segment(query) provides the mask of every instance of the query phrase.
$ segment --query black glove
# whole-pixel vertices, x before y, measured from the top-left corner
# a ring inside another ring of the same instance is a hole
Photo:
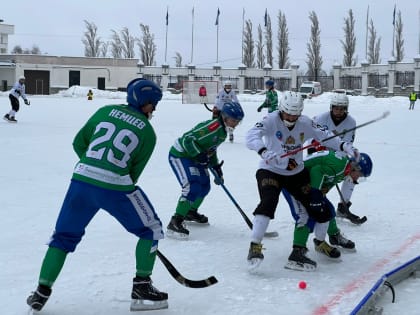
[[[28,99],[24,99],[24,103],[29,106],[30,104],[29,100]]]
[[[257,112],[261,112],[261,111],[263,107],[262,105],[257,108]]]
[[[19,95],[21,95],[21,91],[17,89],[15,89],[15,92]]]
[[[223,174],[222,167],[222,166],[224,162],[222,159],[221,163],[217,164],[214,166],[212,168],[216,174],[215,175],[217,176],[214,176],[214,182],[216,185],[220,185],[224,184]]]
[[[316,189],[311,189],[309,206],[307,210],[308,213],[310,217],[314,219],[316,222],[323,223],[328,221],[332,218],[332,214],[330,210],[325,202],[325,198],[320,190]]]
[[[204,152],[199,154],[195,157],[195,158],[198,164],[205,166],[207,166],[209,162],[209,158],[206,152]]]

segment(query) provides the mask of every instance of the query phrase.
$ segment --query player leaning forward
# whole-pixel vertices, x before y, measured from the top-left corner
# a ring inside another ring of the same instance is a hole
[[[261,157],[256,175],[260,201],[254,212],[253,226],[250,247],[248,257],[248,261],[251,266],[258,266],[264,258],[262,251],[262,240],[270,221],[274,216],[281,191],[284,188],[306,207],[316,221],[325,222],[331,218],[331,211],[323,208],[319,198],[323,194],[317,189],[311,189],[309,171],[303,167],[303,151],[281,158],[286,153],[301,148],[306,140],[311,138],[320,141],[332,135],[332,134],[317,128],[309,117],[301,115],[303,108],[303,100],[300,93],[286,91],[281,100],[279,110],[272,112],[248,131],[246,138],[247,147],[257,152]],[[336,151],[342,151],[357,159],[358,153],[351,143],[341,141],[339,137],[335,137],[322,144]]]
[[[152,284],[151,277],[157,252],[158,240],[163,238],[162,224],[145,193],[135,184],[143,171],[155,147],[156,136],[149,119],[162,97],[161,89],[152,81],[136,78],[127,85],[127,105],[110,105],[100,108],[87,122],[74,138],[73,147],[79,159],[73,173],[72,179],[56,223],[55,230],[48,245],[49,246],[42,264],[37,290],[28,297],[27,302],[32,309],[38,311],[42,309],[51,294],[51,289],[64,264],[67,254],[74,251],[81,240],[90,221],[101,208],[117,219],[126,230],[138,237],[135,253],[136,261],[136,275],[133,281],[131,310],[167,308],[168,294],[157,290]]]

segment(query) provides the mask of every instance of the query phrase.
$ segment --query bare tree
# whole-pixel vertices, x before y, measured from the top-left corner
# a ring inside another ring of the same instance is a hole
[[[396,21],[395,26],[396,37],[395,42],[395,53],[396,51],[395,57],[397,62],[403,61],[404,57],[404,46],[403,48],[404,43],[403,34],[402,36],[403,29],[403,25],[401,15],[401,11],[399,10],[398,12]]]
[[[308,70],[307,75],[313,76],[317,81],[318,75],[321,71],[322,64],[323,62],[322,57],[320,54],[321,43],[320,40],[320,33],[319,22],[315,11],[311,11],[309,15],[309,19],[311,20],[311,34],[310,41],[307,45],[308,52],[307,53],[307,58],[306,64],[307,62]]]
[[[85,47],[85,56],[88,57],[98,57],[99,55],[99,51],[101,43],[100,37],[97,34],[97,27],[93,22],[89,22],[85,20],[84,21],[86,27],[86,31],[84,33],[84,37],[82,41]]]
[[[35,55],[42,54],[41,50],[40,50],[39,46],[35,45],[33,45],[31,49],[27,48],[23,49],[20,45],[15,45],[11,52],[13,54],[33,54]]]
[[[173,57],[175,60],[175,67],[182,67],[182,56],[179,52],[175,52],[175,56]]]
[[[265,28],[266,51],[267,63],[268,64],[271,66],[273,66],[273,43],[272,39],[273,35],[272,34],[271,19],[269,14],[267,14],[267,18],[266,20],[267,24]]]
[[[156,46],[154,42],[154,34],[151,34],[150,31],[149,26],[144,24],[140,23],[140,27],[142,32],[142,36],[141,40],[138,41],[138,45],[140,50],[140,57],[142,61],[145,66],[150,66],[154,65],[155,61],[156,50]]]
[[[256,63],[257,68],[263,69],[262,68],[264,67],[265,59],[264,51],[263,34],[262,29],[260,23],[258,26],[257,38],[256,47],[257,54]]]
[[[111,30],[112,34],[110,43],[111,55],[114,58],[120,58],[122,57],[123,45],[120,37],[117,31],[113,30]]]
[[[21,46],[19,45],[15,45],[17,46],[14,46],[11,52],[13,54],[22,54],[23,50]]]
[[[244,44],[243,49],[244,49],[243,53],[244,57],[244,64],[249,68],[253,68],[255,67],[255,63],[254,61],[255,57],[254,46],[254,42],[252,32],[252,23],[250,19],[249,19],[245,21],[244,38]]]
[[[278,63],[279,69],[288,69],[290,65],[288,54],[290,50],[288,38],[289,34],[286,18],[284,13],[282,13],[279,9],[278,20],[278,37],[277,35],[278,43],[277,51],[278,53]]]
[[[352,9],[348,10],[348,16],[344,20],[344,25],[343,29],[344,31],[345,39],[340,41],[343,47],[344,53],[343,61],[343,65],[348,67],[356,65],[356,61],[354,56],[355,52],[356,45],[355,26],[355,21]]]
[[[100,45],[100,49],[99,56],[102,57],[107,57],[108,51],[108,50],[110,43],[108,42],[102,42],[101,47]]]
[[[35,45],[33,45],[30,53],[33,54],[41,54],[41,50],[40,50],[39,46]]]
[[[122,47],[123,57],[126,58],[134,58],[135,56],[134,48],[136,40],[136,38],[130,34],[128,28],[124,27],[121,32],[121,37]]]
[[[381,62],[380,57],[380,47],[381,37],[377,38],[377,33],[373,23],[373,20],[371,18],[368,32],[369,30],[368,51],[368,62],[371,64],[377,64]]]

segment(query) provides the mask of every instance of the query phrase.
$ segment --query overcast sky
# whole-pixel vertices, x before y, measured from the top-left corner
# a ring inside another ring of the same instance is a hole
[[[351,7],[356,21],[356,53],[359,62],[365,59],[366,19],[368,4],[370,17],[381,39],[381,60],[386,63],[392,55],[393,27],[392,23],[394,4],[397,3],[397,11],[401,10],[404,28],[403,32],[405,56],[405,61],[413,62],[413,57],[419,53],[419,23],[420,2],[415,0],[342,0],[338,1],[326,0],[294,0],[272,1],[263,3],[253,0],[232,1],[216,0],[209,1],[177,0],[132,1],[128,0],[110,1],[93,1],[83,0],[61,1],[43,0],[33,1],[26,0],[11,2],[0,13],[3,23],[15,25],[15,34],[9,37],[9,51],[16,45],[27,48],[37,45],[44,54],[64,56],[83,56],[85,50],[81,40],[85,29],[84,20],[95,23],[101,40],[110,40],[111,29],[119,31],[126,26],[136,38],[140,35],[139,23],[149,25],[157,46],[156,64],[160,65],[165,62],[165,38],[166,30],[165,19],[167,7],[169,8],[169,17],[167,51],[167,63],[173,67],[175,52],[179,52],[183,58],[183,64],[193,63],[197,66],[210,67],[216,63],[217,43],[217,28],[215,24],[217,9],[220,8],[218,52],[219,62],[223,67],[236,67],[241,63],[242,15],[245,9],[245,19],[252,20],[255,40],[258,26],[264,26],[264,15],[267,7],[270,16],[274,35],[273,42],[277,47],[277,17],[279,10],[285,13],[289,30],[290,60],[305,68],[307,50],[306,45],[310,36],[309,12],[314,10],[318,16],[321,32],[321,52],[323,59],[323,69],[328,71],[334,63],[342,63],[343,51],[339,40],[343,38],[343,21]],[[194,5],[194,27],[192,27],[192,9]],[[274,58],[276,63],[277,55],[274,51]],[[192,42],[192,28],[194,33]],[[136,52],[138,58],[138,46]]]

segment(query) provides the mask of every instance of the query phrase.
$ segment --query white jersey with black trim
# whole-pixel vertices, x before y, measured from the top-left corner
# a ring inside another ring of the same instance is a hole
[[[330,112],[325,112],[313,118],[314,122],[321,128],[329,131],[335,134],[354,128],[356,126],[356,122],[354,118],[348,114],[344,120],[337,125],[333,121]],[[355,138],[355,130],[343,134],[339,137],[344,141],[353,143]]]
[[[25,84],[21,84],[19,81],[15,83],[9,93],[15,97],[16,98],[23,97],[21,98],[26,99],[25,88]]]
[[[214,107],[219,110],[222,110],[224,103],[229,102],[239,102],[237,97],[234,91],[232,90],[228,92],[227,93],[225,89],[222,89],[218,94],[215,101],[215,105]]]
[[[257,152],[264,148],[274,152],[278,152],[280,156],[285,152],[289,152],[303,147],[305,140],[312,138],[319,141],[331,136],[330,132],[318,128],[309,117],[303,115],[299,117],[294,126],[291,130],[285,126],[279,115],[278,110],[269,114],[248,131],[246,137],[246,144],[248,148]],[[287,157],[290,159],[294,159],[298,165],[295,169],[291,170],[284,169],[267,164],[262,158],[259,163],[259,168],[266,169],[281,175],[293,175],[302,171],[304,167],[303,162],[303,150]],[[322,144],[336,151],[341,151],[340,146],[342,142],[338,136],[323,143]]]

